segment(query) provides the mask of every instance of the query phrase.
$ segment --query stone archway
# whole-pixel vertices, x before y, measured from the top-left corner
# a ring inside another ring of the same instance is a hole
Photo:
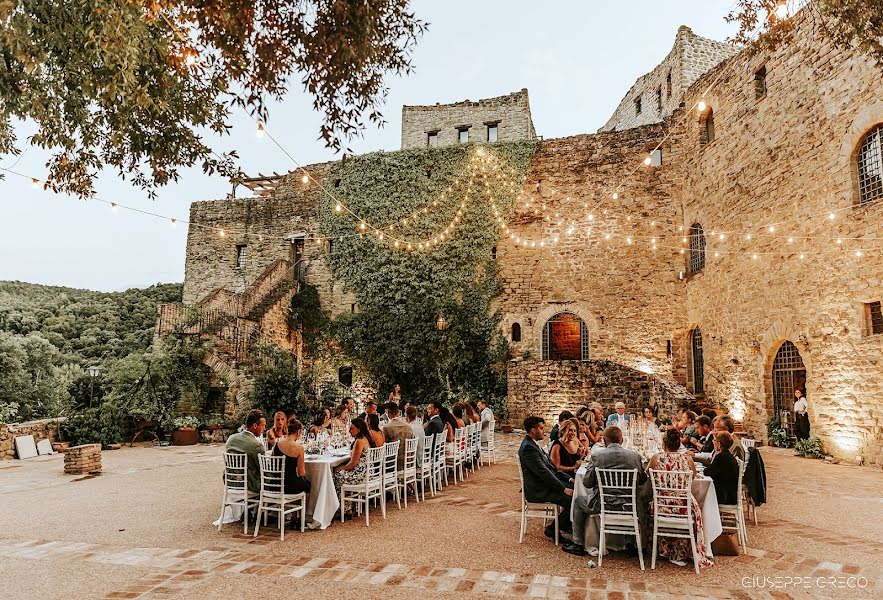
[[[543,330],[547,322],[556,315],[560,313],[570,313],[579,317],[586,326],[588,330],[588,338],[589,348],[596,339],[600,330],[600,322],[593,316],[591,312],[581,306],[576,302],[561,302],[550,304],[539,313],[533,325],[534,349],[536,356],[543,357]]]
[[[804,370],[804,391],[809,399],[809,409],[810,419],[814,421],[812,397],[812,366],[811,357],[806,342],[802,341],[803,335],[799,328],[799,324],[787,324],[779,320],[770,327],[760,340],[760,354],[764,358],[760,375],[763,382],[763,396],[764,400],[762,412],[766,414],[768,420],[775,415],[773,367],[779,351],[786,342],[791,343],[799,354]],[[790,409],[792,406],[783,406],[782,409]]]

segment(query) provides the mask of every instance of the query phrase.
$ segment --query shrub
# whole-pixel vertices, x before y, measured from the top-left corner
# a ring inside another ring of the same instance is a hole
[[[173,425],[175,429],[182,428],[196,428],[200,426],[200,421],[198,417],[192,416],[181,416],[173,419]]]
[[[767,424],[767,436],[771,445],[784,448],[787,448],[791,446],[791,439],[786,430],[782,427],[778,417],[769,420]]]
[[[124,434],[124,416],[122,411],[112,403],[106,402],[97,407],[87,408],[69,417],[62,426],[63,435],[73,446],[77,445],[98,443],[104,446],[122,441]]]
[[[266,348],[259,355],[253,368],[254,382],[251,394],[251,407],[261,409],[270,421],[274,412],[280,410],[303,419],[310,415],[313,408],[304,395],[304,386],[293,357],[290,353],[276,348]]]
[[[817,437],[813,437],[811,438],[798,441],[795,447],[796,454],[809,458],[822,458],[823,455],[821,439]]]

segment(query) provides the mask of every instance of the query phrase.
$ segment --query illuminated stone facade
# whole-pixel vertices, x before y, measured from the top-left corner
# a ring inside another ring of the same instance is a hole
[[[510,231],[519,242],[504,236],[497,245],[495,257],[505,286],[497,302],[512,349],[509,394],[512,421],[530,412],[552,418],[563,407],[594,400],[624,399],[634,410],[652,401],[667,413],[693,393],[711,404],[726,406],[758,438],[765,439],[777,386],[805,382],[812,430],[836,456],[883,465],[883,335],[870,332],[866,304],[883,300],[883,200],[860,204],[856,154],[863,137],[883,121],[883,74],[867,56],[838,50],[798,14],[794,40],[773,53],[753,55],[702,39],[683,27],[666,62],[637,82],[601,132],[543,141],[534,156]],[[291,256],[290,234],[317,232],[317,192],[290,175],[271,197],[194,204],[188,246],[185,301],[192,304],[217,287],[238,290],[272,261]],[[547,323],[561,313],[574,314],[585,324],[585,361],[548,361]],[[326,247],[308,244],[306,278],[318,285],[323,303],[335,312],[354,310],[354,301],[332,279],[322,261]],[[405,119],[402,146],[425,146],[428,121],[458,125],[445,107],[421,107],[419,122]],[[651,96],[674,68],[673,90],[653,119],[636,121],[628,114],[638,90],[645,90],[647,109],[657,109]],[[684,240],[695,223],[705,231],[704,268],[691,273]],[[773,371],[783,347],[804,371]],[[250,266],[236,269],[234,245],[248,243]],[[643,159],[661,143],[662,161],[659,167],[643,167]],[[233,232],[224,239],[198,225],[226,226]],[[533,129],[524,125],[518,140],[533,136]],[[709,106],[702,115],[694,108],[701,99]],[[791,409],[789,390],[781,407]]]

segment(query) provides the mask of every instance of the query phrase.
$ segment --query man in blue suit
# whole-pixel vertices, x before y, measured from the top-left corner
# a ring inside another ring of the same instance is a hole
[[[617,402],[615,405],[615,413],[609,415],[606,421],[606,427],[610,427],[614,426],[624,431],[628,428],[630,415],[625,414],[625,406],[623,402]]]
[[[562,507],[558,520],[560,531],[567,533],[571,531],[570,509],[573,494],[572,478],[557,470],[545,452],[536,443],[543,439],[545,434],[545,423],[542,418],[532,416],[525,419],[524,424],[526,435],[519,449],[518,454],[524,482],[524,497],[528,502],[547,503],[554,503]],[[554,522],[546,527],[545,535],[554,539]]]

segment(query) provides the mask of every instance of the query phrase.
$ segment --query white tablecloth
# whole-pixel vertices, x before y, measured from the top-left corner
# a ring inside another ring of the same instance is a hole
[[[340,505],[339,498],[332,478],[332,467],[340,465],[349,461],[349,450],[345,456],[333,455],[324,455],[320,456],[308,455],[305,458],[306,477],[311,483],[311,491],[307,498],[306,518],[308,523],[313,522],[318,523],[320,529],[325,529],[330,525]]]
[[[712,557],[711,542],[722,533],[722,524],[713,480],[709,478],[693,478],[691,488],[691,492],[696,499],[702,515],[708,557]],[[597,515],[587,518],[584,536],[584,546],[588,548],[593,547],[598,548],[600,539],[600,517]],[[578,470],[574,478],[574,499],[583,496],[594,495],[598,490],[587,490],[583,482],[587,466],[583,464]],[[609,550],[624,550],[626,541],[630,539],[625,536],[608,535],[606,545]],[[597,446],[592,447],[592,452],[604,449]],[[571,510],[571,521],[573,518],[573,504]]]

